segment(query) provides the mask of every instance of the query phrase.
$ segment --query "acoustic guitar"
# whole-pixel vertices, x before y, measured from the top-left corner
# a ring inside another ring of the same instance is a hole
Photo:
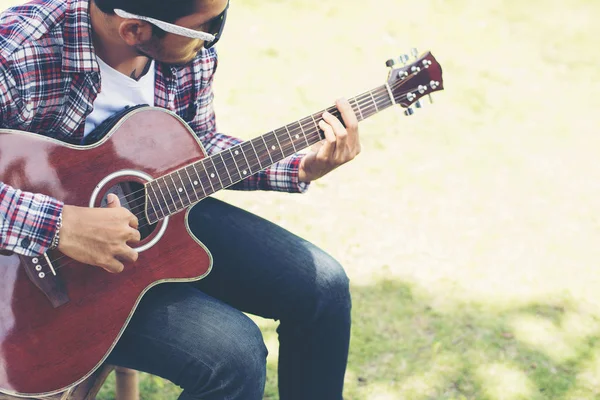
[[[175,114],[159,108],[145,106],[132,108],[91,132],[100,139],[91,144],[76,146],[36,134],[12,130],[0,130],[0,181],[24,191],[46,194],[73,206],[104,207],[108,192],[119,195],[122,204],[138,217],[142,241],[135,246],[139,256],[137,262],[126,264],[122,274],[110,274],[100,268],[82,264],[55,250],[32,258],[4,251],[0,254],[0,393],[25,397],[47,396],[64,391],[81,382],[102,364],[122,334],[142,297],[151,287],[164,282],[182,282],[200,280],[211,271],[212,260],[209,250],[192,235],[187,222],[187,212],[193,204],[323,139],[323,134],[317,126],[321,111],[208,157],[193,131]],[[396,104],[406,108],[405,114],[411,114],[422,97],[443,89],[442,69],[430,52],[409,64],[401,57],[402,64],[389,60],[390,72],[387,83],[348,100],[360,121]],[[326,109],[341,119],[336,107]]]

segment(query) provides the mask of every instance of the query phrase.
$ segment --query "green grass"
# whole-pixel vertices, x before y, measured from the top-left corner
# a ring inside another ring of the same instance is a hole
[[[406,119],[399,108],[381,113],[360,125],[364,152],[354,161],[315,183],[305,196],[270,193],[223,193],[218,196],[267,218],[318,244],[343,262],[352,281],[353,328],[345,396],[347,400],[430,399],[600,399],[600,267],[600,135],[600,53],[597,48],[599,1],[518,0],[442,0],[315,1],[282,0],[266,1],[232,1],[224,39],[219,43],[220,62],[216,79],[216,111],[220,131],[249,139],[330,105],[336,97],[354,95],[382,84],[386,80],[385,60],[417,47],[431,50],[443,66],[446,90],[435,96],[435,104]],[[274,322],[258,319],[270,351],[265,399],[277,399],[276,380],[277,339]],[[143,399],[174,399],[179,389],[159,378],[142,375]],[[112,399],[111,384],[107,384],[99,399]]]

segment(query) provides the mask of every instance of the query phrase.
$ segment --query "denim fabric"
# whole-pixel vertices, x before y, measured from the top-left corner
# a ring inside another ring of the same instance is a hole
[[[148,372],[170,380],[184,389],[180,399],[233,399],[254,400],[262,399],[265,380],[266,349],[259,328],[243,313],[248,313],[281,321],[277,330],[279,337],[279,388],[281,400],[341,400],[350,336],[350,314],[351,304],[348,278],[339,263],[314,245],[274,224],[233,206],[212,198],[207,198],[192,208],[189,218],[191,231],[210,249],[214,259],[213,271],[204,279],[193,283],[172,283],[158,285],[146,294],[127,329],[109,358],[109,362]]]

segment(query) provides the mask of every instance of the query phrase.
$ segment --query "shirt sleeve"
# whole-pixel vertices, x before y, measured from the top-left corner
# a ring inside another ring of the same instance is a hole
[[[47,251],[54,237],[59,217],[62,211],[63,203],[48,196],[25,192],[14,188],[2,182],[0,177],[0,249],[7,250],[26,256],[34,256],[43,254]],[[4,66],[0,64],[0,128],[9,128],[6,124],[8,117],[8,105],[12,101],[8,87],[9,80]]]
[[[63,208],[63,203],[48,196],[24,192],[0,182],[0,248],[27,256],[41,255],[47,251],[51,244],[55,234],[58,220]]]
[[[212,85],[217,64],[216,55],[213,69],[206,72],[210,74],[198,90],[197,109],[194,118],[190,123],[191,128],[196,132],[209,156],[213,155],[242,142],[240,139],[217,132],[215,115],[213,104],[214,97]],[[308,188],[310,183],[300,182],[298,177],[300,162],[303,156],[302,154],[294,154],[239,182],[228,188],[235,190],[266,190],[296,193],[304,193]]]

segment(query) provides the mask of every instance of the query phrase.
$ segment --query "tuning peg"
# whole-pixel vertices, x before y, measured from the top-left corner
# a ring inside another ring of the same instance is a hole
[[[407,54],[404,54],[400,56],[399,59],[404,65],[406,65],[410,58]]]
[[[415,107],[419,109],[424,107],[424,104],[419,100],[418,99],[415,103]]]
[[[395,65],[395,61],[396,60],[390,59],[386,61],[386,67],[389,67],[390,68],[394,66]]]
[[[416,60],[418,57],[418,53],[419,55],[417,48],[412,48],[411,53]]]
[[[430,93],[428,96],[430,104],[433,104],[434,102],[433,103],[433,99]]]
[[[406,116],[410,116],[414,114],[414,109],[412,107],[408,107],[404,112],[404,113]]]

